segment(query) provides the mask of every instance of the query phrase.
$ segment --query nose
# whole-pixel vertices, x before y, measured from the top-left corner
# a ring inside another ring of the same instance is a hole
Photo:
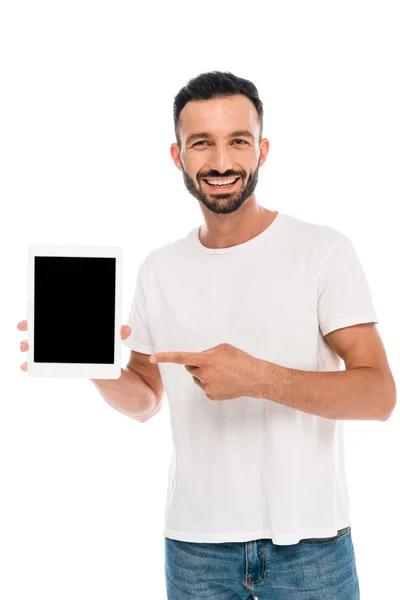
[[[209,155],[208,166],[210,170],[215,170],[222,174],[229,170],[234,170],[234,162],[228,147],[224,144],[215,144],[211,151]]]

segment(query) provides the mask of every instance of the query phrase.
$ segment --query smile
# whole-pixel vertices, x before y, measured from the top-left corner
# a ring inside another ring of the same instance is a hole
[[[205,183],[211,188],[218,189],[224,189],[228,190],[234,187],[238,180],[240,180],[240,177],[231,177],[229,178],[204,178]]]

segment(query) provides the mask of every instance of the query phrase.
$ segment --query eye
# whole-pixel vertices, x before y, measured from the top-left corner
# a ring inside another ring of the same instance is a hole
[[[248,143],[246,140],[237,138],[239,139],[232,140],[235,142],[242,142],[238,145],[242,145],[243,142],[244,145],[248,145]],[[205,140],[201,140],[193,144],[193,146],[197,146],[199,145],[205,144],[209,143]]]

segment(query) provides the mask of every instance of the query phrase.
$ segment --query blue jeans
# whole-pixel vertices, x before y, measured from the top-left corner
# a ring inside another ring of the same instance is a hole
[[[351,526],[338,531],[337,536],[330,538],[308,538],[291,545],[275,545],[270,538],[244,542],[204,543],[179,541],[165,537],[165,575],[168,600],[262,600],[359,600],[360,596],[354,549],[351,536]]]

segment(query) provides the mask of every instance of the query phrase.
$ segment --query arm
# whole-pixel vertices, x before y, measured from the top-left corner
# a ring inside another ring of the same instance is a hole
[[[256,397],[266,398],[311,414],[331,419],[368,419],[384,421],[388,419],[392,412],[396,403],[396,386],[387,359],[384,347],[375,324],[367,323],[337,329],[327,334],[326,339],[336,353],[344,360],[346,371],[318,372],[298,370],[279,366],[269,362],[260,360],[255,384],[257,388]]]
[[[131,351],[130,359],[126,368],[122,368],[120,378],[115,380],[99,379],[91,379],[101,395],[106,401],[111,406],[118,411],[140,422],[146,421],[157,413],[161,406],[163,393],[163,386],[158,365],[155,365],[149,362],[147,354]]]

